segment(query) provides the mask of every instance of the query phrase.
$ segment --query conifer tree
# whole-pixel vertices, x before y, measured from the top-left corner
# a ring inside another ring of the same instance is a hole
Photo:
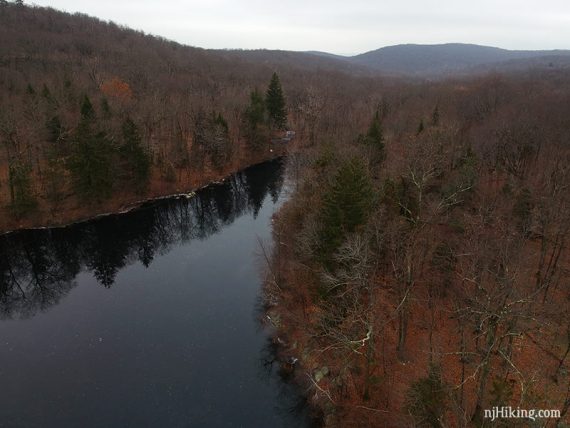
[[[107,99],[105,98],[104,97],[101,101],[101,110],[103,113],[103,117],[107,119],[111,118],[112,114],[111,108]]]
[[[126,160],[129,175],[137,193],[142,193],[147,189],[150,177],[151,167],[151,161],[149,155],[142,145],[142,139],[135,123],[129,117],[123,123],[122,127],[123,141],[121,148],[121,153]]]
[[[285,129],[287,121],[287,117],[285,101],[280,81],[277,73],[273,73],[266,95],[265,103],[266,103],[270,121],[270,125],[278,129]]]
[[[116,151],[113,144],[104,132],[96,130],[96,115],[89,98],[85,95],[81,107],[81,119],[75,133],[71,156],[68,161],[68,167],[72,173],[73,185],[80,197],[90,200],[99,200],[110,196],[114,180],[113,167],[113,158]]]
[[[440,118],[439,107],[437,104],[432,114],[432,126],[438,126]]]
[[[60,139],[62,135],[63,131],[63,127],[62,126],[61,121],[58,115],[56,115],[48,119],[46,123],[46,127],[48,132],[48,141],[52,143],[57,143]]]
[[[382,150],[384,149],[383,140],[384,142],[383,132],[379,116],[379,112],[377,111],[369,128],[367,134],[368,145],[369,144]]]
[[[385,158],[385,149],[383,132],[380,117],[378,110],[374,116],[366,135],[364,138],[364,142],[370,149],[369,157],[370,157],[371,164],[375,166],[382,162]]]
[[[250,103],[245,112],[244,119],[245,134],[249,144],[253,148],[259,148],[269,137],[266,126],[266,108],[264,100],[261,94],[255,89],[250,95]]]
[[[321,222],[320,240],[322,261],[330,267],[330,260],[333,253],[343,242],[346,234],[354,232],[358,226],[366,222],[373,206],[374,194],[373,186],[361,159],[351,159],[342,165],[335,176],[331,185],[324,197]]]
[[[413,383],[407,393],[406,409],[416,422],[416,426],[440,427],[442,418],[447,409],[448,402],[447,389],[442,377],[441,368],[432,364],[426,377],[421,378]]]
[[[45,83],[42,88],[42,95],[46,100],[50,101],[51,99],[51,94],[49,90],[49,89]]]
[[[247,123],[251,129],[261,124],[265,121],[265,106],[264,101],[261,95],[257,89],[250,94],[250,104],[246,111],[246,117]]]
[[[80,111],[81,115],[82,124],[84,125],[89,122],[95,120],[95,112],[92,104],[88,96],[86,94],[83,99]]]
[[[421,134],[424,131],[425,127],[423,119],[422,119],[419,124],[418,127],[417,131],[417,135]]]
[[[206,145],[206,149],[209,155],[213,165],[219,168],[223,166],[228,159],[230,154],[230,147],[229,128],[227,123],[222,114],[213,112],[211,119],[207,128],[205,137]]]

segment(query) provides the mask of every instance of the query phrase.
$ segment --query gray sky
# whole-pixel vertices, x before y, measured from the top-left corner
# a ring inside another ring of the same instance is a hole
[[[392,0],[388,1],[356,0],[142,0],[34,0],[35,4],[49,6],[71,12],[81,12],[190,45],[208,48],[261,48],[295,50],[318,50],[341,54],[360,53],[388,45],[404,43],[434,43],[455,42],[474,43],[513,49],[570,49],[570,0]]]

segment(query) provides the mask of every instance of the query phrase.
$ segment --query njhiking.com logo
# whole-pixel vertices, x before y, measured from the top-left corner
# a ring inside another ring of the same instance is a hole
[[[535,409],[526,409],[514,408],[510,406],[504,406],[500,407],[496,406],[491,409],[484,409],[484,418],[493,421],[500,419],[526,419],[534,421],[538,419],[561,418],[561,410]]]

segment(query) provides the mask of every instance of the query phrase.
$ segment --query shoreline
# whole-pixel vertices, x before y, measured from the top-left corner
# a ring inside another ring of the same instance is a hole
[[[222,183],[231,176],[245,170],[267,162],[271,162],[286,156],[286,153],[279,153],[274,156],[259,161],[255,161],[240,168],[232,169],[227,173],[222,174],[220,178],[216,179],[212,179],[203,184],[196,187],[192,187],[184,191],[178,191],[174,193],[168,193],[137,200],[133,202],[129,202],[115,210],[108,211],[76,219],[71,221],[40,226],[24,226],[15,228],[8,230],[0,230],[0,237],[19,232],[31,231],[36,230],[59,229],[100,219],[106,217],[125,214],[132,211],[143,208],[145,206],[162,200],[186,197],[189,198],[193,197],[196,192],[214,185]]]

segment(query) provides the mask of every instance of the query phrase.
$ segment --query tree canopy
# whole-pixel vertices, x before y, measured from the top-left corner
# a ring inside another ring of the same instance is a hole
[[[270,121],[270,125],[278,129],[285,129],[287,122],[287,118],[286,105],[279,77],[278,77],[277,73],[273,73],[269,86],[266,93],[266,97],[265,101]]]

